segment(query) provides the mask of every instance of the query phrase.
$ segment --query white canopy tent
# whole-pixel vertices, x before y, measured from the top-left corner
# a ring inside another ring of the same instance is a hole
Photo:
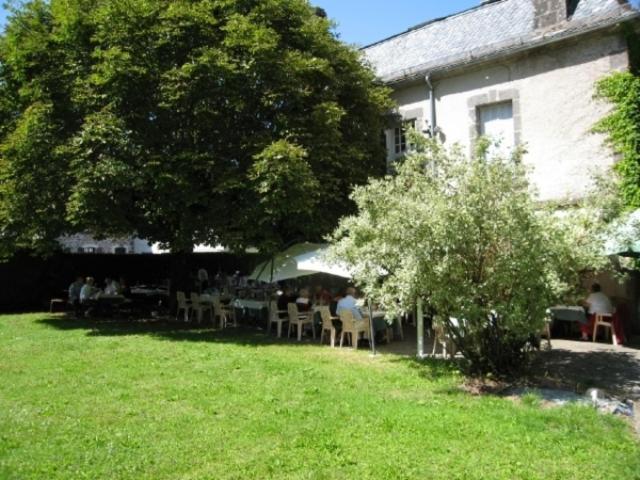
[[[305,271],[312,271],[316,273],[324,273],[344,278],[351,279],[352,275],[351,271],[346,264],[339,262],[332,262],[327,259],[328,246],[324,245],[313,251],[297,256],[296,260],[298,268]]]
[[[298,265],[298,257],[314,252],[323,247],[323,245],[310,243],[300,243],[292,246],[282,252],[275,255],[270,259],[258,265],[250,276],[251,280],[269,283],[277,282],[301,277],[315,274],[320,272],[303,269]]]

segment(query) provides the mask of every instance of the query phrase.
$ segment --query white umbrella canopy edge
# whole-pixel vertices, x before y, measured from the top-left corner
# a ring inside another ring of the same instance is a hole
[[[321,244],[307,243],[300,243],[292,246],[281,252],[276,254],[271,258],[261,263],[257,266],[249,277],[251,280],[269,283],[287,280],[315,274],[317,272],[299,268],[295,257],[316,250],[322,246]]]
[[[317,273],[323,273],[349,279],[353,278],[353,269],[343,262],[330,261],[327,257],[329,245],[321,245],[319,248],[313,251],[307,252],[296,257],[297,265],[298,269],[306,271],[313,271]]]

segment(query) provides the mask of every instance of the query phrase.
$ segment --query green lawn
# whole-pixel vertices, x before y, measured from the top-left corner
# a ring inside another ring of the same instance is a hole
[[[397,357],[371,358],[365,351],[337,350],[315,344],[292,345],[249,331],[191,331],[155,325],[89,324],[43,314],[0,316],[0,479],[155,479],[342,478],[473,479],[477,478],[640,479],[640,448],[626,423],[585,408],[541,409],[535,402],[519,405],[499,398],[470,396],[457,389],[462,377],[442,363],[421,363]]]

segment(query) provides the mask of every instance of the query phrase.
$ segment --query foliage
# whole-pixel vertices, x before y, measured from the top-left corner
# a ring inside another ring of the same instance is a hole
[[[609,101],[613,106],[613,110],[596,125],[595,130],[607,135],[608,142],[621,157],[614,167],[619,178],[620,186],[620,195],[625,206],[630,209],[640,208],[640,77],[628,72],[617,72],[603,79],[596,86],[596,97]]]
[[[525,345],[542,327],[546,309],[570,289],[578,273],[598,255],[592,238],[582,227],[566,228],[577,220],[574,215],[568,215],[560,221],[556,215],[537,209],[518,151],[509,159],[487,156],[487,142],[483,140],[472,158],[467,158],[458,147],[448,151],[440,144],[414,135],[415,149],[398,168],[398,175],[370,181],[368,185],[356,189],[353,196],[359,210],[358,215],[345,218],[333,235],[333,256],[356,266],[355,278],[365,292],[392,312],[413,310],[417,300],[424,300],[453,338],[474,371],[505,373],[518,367],[526,360]],[[375,272],[388,272],[382,278]]]
[[[0,344],[2,376],[0,391],[0,478],[58,480],[71,478],[157,480],[181,478],[242,479],[352,478],[365,479],[545,479],[549,478],[632,479],[640,469],[640,450],[627,424],[609,415],[600,415],[592,408],[568,407],[549,409],[490,396],[471,396],[457,389],[462,377],[441,361],[420,362],[391,355],[368,356],[367,351],[337,350],[315,344],[289,344],[261,334],[235,329],[230,331],[188,330],[173,324],[93,322],[36,314],[0,317]]]
[[[173,251],[188,251],[198,243],[223,244],[233,247],[253,246],[271,249],[296,237],[318,238],[336,226],[338,217],[354,208],[348,197],[351,186],[384,172],[384,150],[378,139],[384,116],[390,106],[388,91],[360,61],[359,52],[336,39],[330,21],[305,0],[50,0],[31,0],[14,8],[0,42],[0,227],[0,253],[9,254],[17,248],[50,248],[57,235],[85,230],[98,236],[135,234],[170,247]],[[289,221],[298,207],[298,222]],[[287,202],[275,201],[283,194]]]

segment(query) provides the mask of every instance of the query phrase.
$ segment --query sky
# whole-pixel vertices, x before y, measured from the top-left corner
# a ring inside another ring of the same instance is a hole
[[[329,17],[337,23],[337,30],[342,40],[360,46],[367,45],[395,34],[403,32],[409,28],[426,21],[455,13],[479,5],[481,0],[343,0],[311,0],[314,5],[321,7],[326,11]]]
[[[324,0],[310,0],[314,5],[324,8],[329,16],[337,23],[337,31],[343,41],[361,46],[366,45],[403,31],[422,22],[454,13],[478,5],[481,0]],[[0,25],[4,26],[6,14],[4,8],[0,7]]]

